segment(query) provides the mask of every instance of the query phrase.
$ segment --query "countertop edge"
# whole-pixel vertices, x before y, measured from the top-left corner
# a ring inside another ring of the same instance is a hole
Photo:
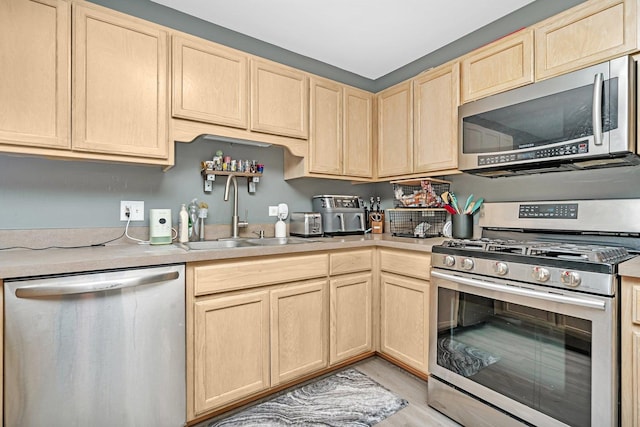
[[[384,235],[349,236],[317,239],[309,243],[278,246],[245,247],[225,249],[187,251],[175,245],[154,246],[131,244],[123,244],[73,249],[50,249],[41,251],[23,250],[13,250],[0,253],[0,280],[4,280],[105,270],[142,267],[160,265],[277,255],[290,255],[311,252],[340,250],[364,247],[388,247],[398,249],[425,252],[431,252],[432,247],[447,239],[442,237],[423,239],[403,238]]]

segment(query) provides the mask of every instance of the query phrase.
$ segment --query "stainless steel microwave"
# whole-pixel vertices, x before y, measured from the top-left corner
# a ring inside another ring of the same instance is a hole
[[[627,165],[640,163],[636,154],[635,117],[635,95],[636,63],[631,57],[626,56],[587,68],[482,99],[459,107],[459,169],[466,172],[492,177]]]

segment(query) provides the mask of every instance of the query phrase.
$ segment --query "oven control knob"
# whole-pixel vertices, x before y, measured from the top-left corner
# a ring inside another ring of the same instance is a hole
[[[535,280],[542,282],[544,282],[548,281],[550,277],[550,273],[549,270],[543,267],[535,266],[537,267],[533,267],[532,273]]]
[[[494,263],[493,268],[495,273],[501,276],[503,276],[507,274],[509,269],[507,264],[503,262],[498,262]]]
[[[567,271],[563,271],[560,276],[561,280],[562,283],[569,286],[574,287],[575,287],[579,286],[581,282],[581,278],[578,272]]]
[[[449,255],[447,255],[446,257],[445,255],[443,262],[445,266],[449,267],[453,267],[455,264],[455,259],[453,256]]]
[[[473,269],[474,265],[474,263],[472,259],[470,258],[464,258],[461,265],[462,269],[466,270],[470,270]]]

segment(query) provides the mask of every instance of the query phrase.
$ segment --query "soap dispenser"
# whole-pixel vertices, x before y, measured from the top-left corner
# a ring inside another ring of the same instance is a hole
[[[275,238],[285,238],[287,234],[286,229],[286,224],[284,221],[288,216],[288,205],[284,203],[280,203],[278,206],[278,220],[275,225]]]

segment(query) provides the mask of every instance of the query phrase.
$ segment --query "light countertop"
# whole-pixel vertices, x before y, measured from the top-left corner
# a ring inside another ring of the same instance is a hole
[[[637,257],[622,263],[618,266],[618,271],[621,276],[640,278],[640,256]]]
[[[270,255],[283,255],[317,251],[347,249],[362,247],[385,247],[426,252],[430,252],[433,245],[439,244],[447,239],[442,237],[421,239],[394,237],[388,234],[370,235],[345,236],[330,238],[315,238],[309,243],[274,246],[243,247],[208,250],[185,250],[175,245],[159,245],[117,244],[104,246],[73,249],[57,249],[37,250],[17,249],[0,252],[0,279],[4,279],[91,271],[122,268],[132,268],[145,266],[248,257],[258,257]]]

